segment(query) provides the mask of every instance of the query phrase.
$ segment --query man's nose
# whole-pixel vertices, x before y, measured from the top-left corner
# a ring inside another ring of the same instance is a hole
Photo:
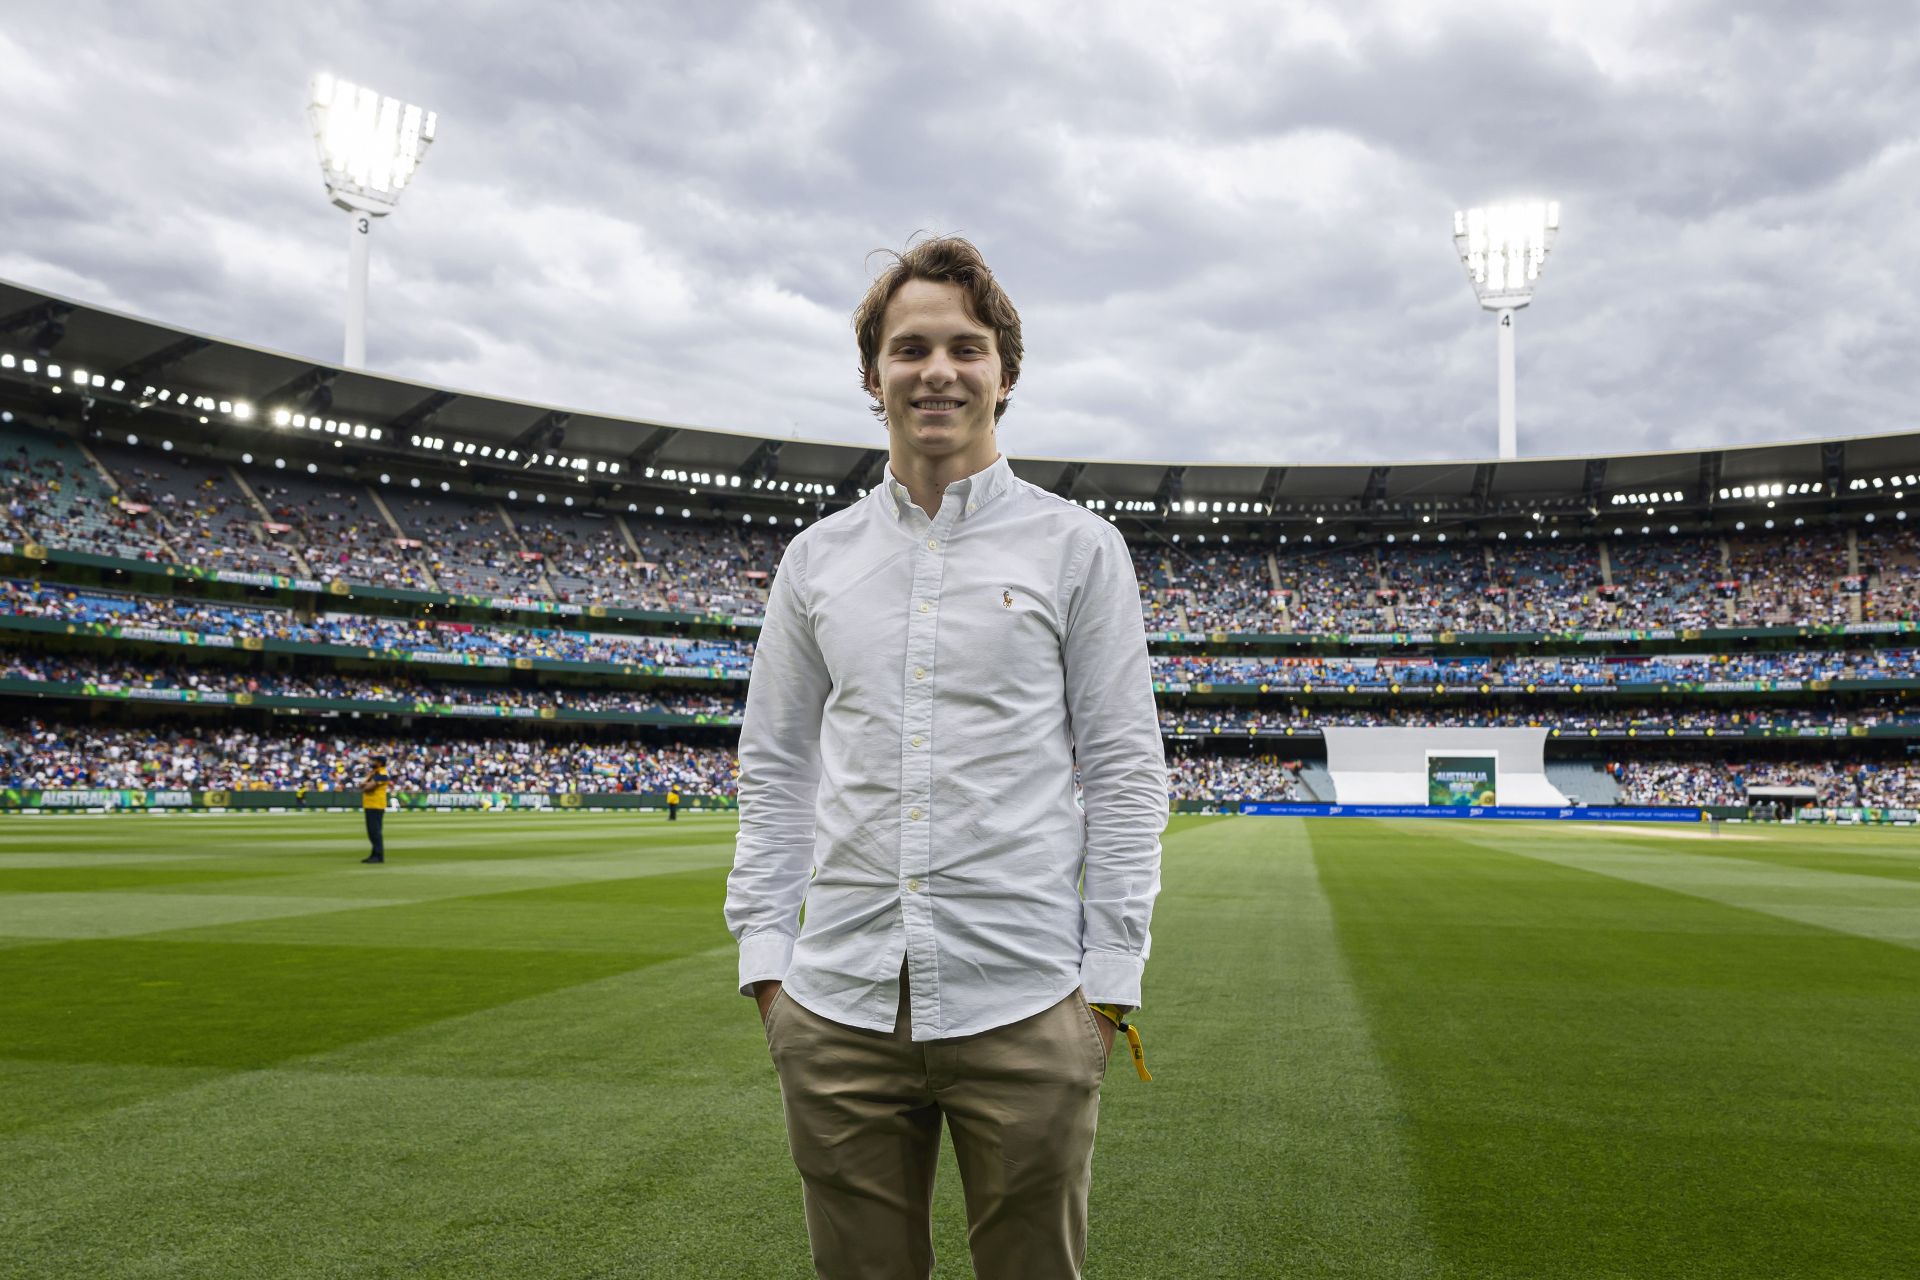
[[[922,370],[923,380],[933,387],[944,387],[954,381],[957,375],[955,368],[949,357],[943,352],[935,351],[928,359]]]

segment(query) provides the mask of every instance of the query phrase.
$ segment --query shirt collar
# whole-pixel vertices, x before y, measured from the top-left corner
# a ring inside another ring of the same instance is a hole
[[[946,486],[942,498],[943,506],[946,494],[957,495],[961,500],[961,516],[977,512],[1006,491],[1013,481],[1010,465],[1004,455],[998,455],[994,462],[982,470]],[[895,476],[889,462],[885,471],[886,491],[892,499],[891,508],[896,517],[904,517],[913,502],[910,492]]]

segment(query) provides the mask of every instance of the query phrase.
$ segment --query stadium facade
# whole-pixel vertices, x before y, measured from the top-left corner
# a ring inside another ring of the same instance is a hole
[[[878,484],[886,455],[879,442],[810,442],[526,404],[310,362],[0,283],[0,439],[5,445],[4,598],[0,598],[5,803],[14,807],[167,806],[356,802],[345,781],[377,749],[397,755],[403,804],[645,805],[671,785],[709,805],[731,803],[732,746],[762,598],[787,538]],[[1020,477],[1115,522],[1135,549],[1178,805],[1234,806],[1243,800],[1335,802],[1319,742],[1327,725],[1543,726],[1551,775],[1575,803],[1701,805],[1911,819],[1920,784],[1908,753],[1920,730],[1909,700],[1920,683],[1920,433],[1705,450],[1522,460],[1290,465],[1011,458]]]

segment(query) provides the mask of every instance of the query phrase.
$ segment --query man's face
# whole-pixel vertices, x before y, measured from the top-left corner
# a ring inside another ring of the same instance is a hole
[[[956,284],[914,279],[895,292],[884,313],[878,357],[869,376],[869,390],[884,403],[890,438],[906,451],[930,459],[958,455],[982,455],[980,466],[987,465],[996,451],[994,442],[995,408],[1009,392],[992,332],[969,315],[962,289]]]

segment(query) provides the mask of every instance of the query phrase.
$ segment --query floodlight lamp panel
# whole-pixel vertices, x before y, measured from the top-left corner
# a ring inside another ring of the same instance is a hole
[[[1532,201],[1455,211],[1454,220],[1456,246],[1480,304],[1488,310],[1506,310],[1528,305],[1560,222],[1559,202]]]
[[[309,113],[329,194],[336,206],[380,217],[392,211],[431,143],[437,126],[437,114],[322,72],[313,78]]]

